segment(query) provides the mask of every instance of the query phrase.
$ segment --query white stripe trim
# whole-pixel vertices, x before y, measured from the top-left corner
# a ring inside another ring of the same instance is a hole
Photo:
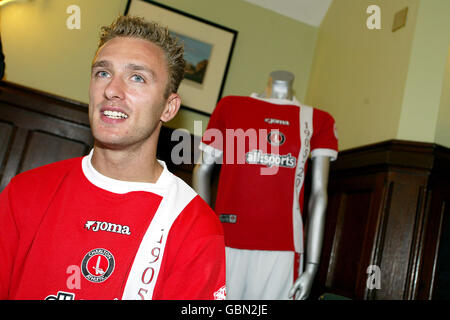
[[[304,250],[303,239],[303,225],[299,199],[301,190],[303,186],[305,177],[305,165],[308,159],[310,152],[310,140],[313,134],[312,118],[313,116],[313,108],[308,106],[301,106],[299,114],[301,148],[297,160],[297,164],[294,181],[293,207],[292,211],[293,227],[293,238],[295,251],[302,254]]]
[[[260,96],[256,93],[253,93],[249,96],[252,98],[270,103],[280,105],[294,105],[301,106],[300,102],[299,102],[294,96],[292,100],[284,99],[267,98],[259,97]]]
[[[157,281],[163,258],[168,236],[172,225],[179,215],[197,194],[180,179],[172,175],[172,184],[167,189],[151,223],[144,236],[138,250],[129,274],[122,297],[125,300],[151,300]]]

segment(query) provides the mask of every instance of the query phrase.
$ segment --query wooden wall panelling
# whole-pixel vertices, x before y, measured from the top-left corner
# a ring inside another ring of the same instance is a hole
[[[444,199],[450,199],[449,190],[442,187],[450,179],[443,176],[444,171],[450,178],[450,150],[432,144],[398,141],[394,140],[343,152],[332,166],[330,174],[326,229],[320,269],[313,291],[316,297],[326,291],[357,299],[413,299],[431,296],[431,274],[436,274],[438,257],[436,243],[441,236],[436,236],[436,228],[443,229],[444,222],[441,208]],[[381,271],[381,288],[369,290],[366,285],[368,275],[366,271],[369,265],[379,266]],[[435,184],[429,183],[434,175]]]
[[[420,263],[418,270],[417,288],[414,294],[414,299],[450,299],[450,264],[449,266],[450,256],[449,252],[450,244],[450,178],[450,156],[448,149],[437,146],[435,153],[435,159],[432,173],[429,180],[428,187],[426,209],[425,207],[426,215],[424,224],[423,241],[422,249],[420,253]]]
[[[26,170],[64,159],[85,155],[93,145],[93,141],[90,131],[87,110],[87,106],[7,83],[1,82],[0,87],[0,184],[1,191],[15,175]]]
[[[410,293],[412,289],[410,285],[414,280],[415,275],[414,268],[417,258],[417,244],[415,244],[423,217],[424,188],[426,187],[427,175],[415,174],[414,175],[409,172],[389,172],[388,182],[392,184],[392,196],[389,205],[384,213],[387,219],[385,229],[382,230],[384,239],[383,244],[379,249],[380,254],[378,261],[374,261],[376,265],[379,265],[381,272],[381,289],[373,292],[372,298],[379,299],[405,299],[410,298]]]
[[[4,170],[5,170],[6,162],[8,155],[10,149],[11,149],[14,136],[15,129],[13,124],[0,120],[0,182],[1,182]],[[3,189],[1,183],[0,186],[0,190],[2,190]]]
[[[439,227],[439,233],[438,243],[436,247],[436,258],[434,266],[434,275],[430,292],[432,299],[441,300],[450,300],[450,199],[449,195],[450,189],[446,189],[446,198],[441,201],[441,217]]]
[[[191,135],[187,130],[182,129],[174,131],[173,129],[163,126],[160,133],[158,144],[157,157],[161,160],[165,161],[167,166],[170,171],[182,179],[192,187],[192,173],[195,165],[200,155],[198,147],[200,142],[200,137]]]
[[[366,270],[371,263],[372,250],[374,239],[375,226],[378,216],[378,204],[382,198],[384,179],[383,175],[373,174],[368,176],[361,177],[353,176],[331,181],[329,193],[329,202],[327,216],[327,229],[324,242],[329,245],[324,246],[322,261],[330,260],[327,268],[323,268],[320,276],[325,282],[325,286],[322,290],[335,293],[356,299],[361,299],[365,296]]]

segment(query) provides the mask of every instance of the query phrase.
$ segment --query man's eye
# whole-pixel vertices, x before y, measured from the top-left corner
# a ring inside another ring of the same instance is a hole
[[[139,75],[133,75],[132,78],[134,81],[141,82],[145,82],[143,77]]]
[[[99,71],[96,73],[96,77],[97,76],[102,78],[107,77],[109,76],[108,72],[104,71]]]

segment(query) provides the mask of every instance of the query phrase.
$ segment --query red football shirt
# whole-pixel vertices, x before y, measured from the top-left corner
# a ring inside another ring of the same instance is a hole
[[[221,99],[211,117],[200,146],[202,150],[221,158],[222,164],[215,208],[216,213],[223,223],[226,245],[233,248],[267,250],[288,250],[303,253],[303,229],[301,213],[303,209],[303,185],[309,154],[313,157],[321,155],[328,156],[334,161],[337,156],[338,144],[334,119],[326,112],[288,100],[261,99],[252,94],[252,97],[230,96]]]
[[[156,183],[136,183],[114,180],[100,174],[89,164],[92,153],[88,156],[59,162],[22,173],[15,177],[0,195],[0,299],[214,299],[223,298],[225,294],[225,253],[222,227],[214,213],[200,197],[186,184],[168,171],[163,162],[164,170]]]

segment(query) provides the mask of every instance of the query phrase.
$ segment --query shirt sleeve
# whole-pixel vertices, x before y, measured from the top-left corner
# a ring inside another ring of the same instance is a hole
[[[328,113],[324,111],[318,109],[314,109],[313,116],[313,135],[310,142],[311,144],[311,157],[322,156],[326,156],[331,158],[331,162],[337,159],[338,151],[338,141],[336,124],[334,118]]]
[[[13,271],[13,265],[17,250],[19,238],[19,233],[14,219],[10,196],[10,185],[8,185],[0,195],[0,300],[8,299],[10,288],[11,278]]]
[[[159,299],[168,300],[216,300],[225,298],[225,293],[220,293],[225,287],[225,261],[223,237],[217,236],[209,236],[193,241],[182,249],[182,255],[178,257],[183,262],[176,268],[172,269],[172,271],[165,280],[164,288]]]

